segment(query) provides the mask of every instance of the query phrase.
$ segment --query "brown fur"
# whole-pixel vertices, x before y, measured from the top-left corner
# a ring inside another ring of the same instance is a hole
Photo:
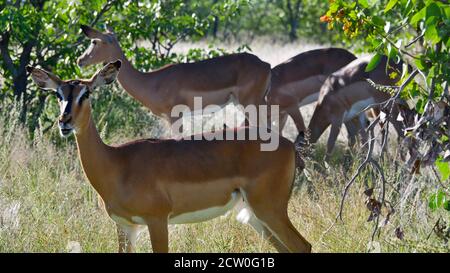
[[[126,58],[115,36],[110,33],[103,33],[91,28],[84,26],[83,31],[87,37],[96,42],[95,46],[84,53],[78,60],[79,66],[85,66],[103,62],[109,62],[119,59],[124,63],[118,78],[119,82],[126,91],[155,114],[164,118],[170,122],[175,122],[170,117],[171,110],[176,105],[186,105],[193,110],[194,97],[202,97],[204,107],[211,104],[224,105],[229,101],[231,95],[244,107],[251,104],[256,105],[265,104],[264,95],[269,88],[270,80],[270,65],[252,54],[246,53],[232,54],[192,63],[175,64],[150,72],[144,73],[136,70]]]
[[[73,102],[70,122],[66,121],[76,128],[76,138],[80,160],[87,178],[103,200],[108,214],[125,219],[126,223],[118,223],[119,251],[132,251],[134,247],[131,232],[126,232],[138,228],[132,218],[137,216],[144,220],[148,227],[154,252],[168,252],[168,219],[181,214],[224,205],[229,201],[233,192],[242,191],[257,218],[262,221],[269,237],[277,235],[270,240],[279,251],[306,252],[311,251],[311,246],[296,230],[288,218],[287,209],[295,172],[295,151],[293,143],[281,136],[278,149],[271,152],[260,151],[261,140],[208,141],[204,140],[193,141],[188,139],[172,140],[140,140],[116,146],[108,146],[101,140],[91,116],[90,100],[86,99],[80,105]],[[109,64],[88,81],[83,81],[69,90],[65,81],[58,81],[59,87],[76,97],[84,86],[95,89],[95,82],[104,82],[103,77],[110,78],[117,74],[119,65]],[[239,128],[234,132],[245,131],[248,135],[250,128]],[[32,68],[31,73],[39,71]]]
[[[396,64],[391,61],[386,72],[387,58],[383,56],[378,66],[370,72],[364,72],[370,58],[361,58],[354,61],[329,76],[321,88],[319,99],[309,125],[309,129],[311,134],[310,142],[315,143],[331,123],[332,126],[327,146],[327,153],[331,153],[341,126],[344,112],[349,110],[356,102],[368,99],[373,97],[375,103],[383,102],[390,98],[390,94],[378,90],[367,82],[367,78],[380,85],[387,85],[391,86],[397,83],[401,74],[401,70],[402,64]],[[391,120],[398,132],[401,132],[399,121]],[[392,79],[389,75],[393,71],[397,72],[397,77]],[[395,108],[392,116],[396,117],[399,109]]]
[[[311,50],[297,55],[283,63],[278,65],[272,69],[271,86],[270,92],[267,95],[267,103],[270,105],[280,105],[280,120],[279,129],[281,133],[286,121],[287,115],[291,116],[299,133],[306,131],[304,121],[299,106],[304,99],[313,94],[319,93],[321,87],[327,77],[332,73],[356,59],[354,55],[345,49],[337,48],[326,48],[322,49]]]

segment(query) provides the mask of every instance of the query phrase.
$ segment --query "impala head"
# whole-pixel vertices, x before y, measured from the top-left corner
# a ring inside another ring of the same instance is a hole
[[[91,79],[85,80],[61,80],[58,76],[39,68],[28,66],[26,70],[30,73],[33,80],[41,89],[54,91],[54,94],[57,96],[60,107],[60,115],[58,121],[60,132],[63,137],[69,136],[74,131],[78,132],[83,129],[89,120],[90,114],[90,101],[89,96],[92,91],[96,88],[103,85],[112,83],[116,78],[122,62],[118,59],[116,62],[110,63],[105,66],[97,72]]]
[[[78,58],[77,63],[80,67],[85,66],[91,65],[99,63],[106,63],[111,62],[119,58],[120,51],[121,53],[120,47],[114,34],[109,30],[105,33],[104,33],[83,24],[81,27],[82,32],[91,40],[91,43],[87,50]]]

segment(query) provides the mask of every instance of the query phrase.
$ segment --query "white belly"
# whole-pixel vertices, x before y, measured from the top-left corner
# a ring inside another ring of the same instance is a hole
[[[223,215],[235,207],[235,206],[241,199],[241,194],[238,192],[233,192],[230,200],[226,205],[222,206],[213,207],[197,211],[190,212],[178,215],[174,217],[169,217],[169,224],[177,224],[194,223],[206,221]]]
[[[344,114],[343,121],[346,122],[350,120],[359,115],[361,111],[365,109],[366,107],[375,102],[374,98],[369,98],[364,100],[360,100],[354,103],[350,109],[344,112]]]
[[[179,224],[196,223],[206,221],[223,215],[234,208],[238,202],[242,201],[242,197],[240,193],[236,191],[232,193],[231,197],[228,203],[223,206],[212,207],[205,209],[186,213],[178,215],[174,217],[169,217],[168,224]],[[124,226],[137,225],[146,225],[145,221],[142,217],[138,216],[132,216],[130,220],[126,219],[112,213],[110,216],[117,224]]]

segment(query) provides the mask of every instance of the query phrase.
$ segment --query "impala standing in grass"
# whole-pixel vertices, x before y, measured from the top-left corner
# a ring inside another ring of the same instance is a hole
[[[252,54],[242,53],[228,55],[191,63],[172,64],[157,70],[145,73],[135,69],[124,54],[114,34],[110,32],[103,33],[87,26],[81,26],[82,31],[92,42],[89,48],[78,59],[78,66],[85,66],[114,61],[118,59],[123,62],[123,66],[118,76],[118,80],[124,90],[152,111],[152,113],[165,119],[171,124],[177,119],[171,116],[172,108],[177,105],[185,105],[194,110],[194,97],[202,97],[202,105],[216,105],[223,106],[230,102],[238,103],[243,106],[252,105],[265,105],[264,96],[270,85],[270,65]]]
[[[278,126],[280,133],[285,125],[288,115],[292,118],[297,129],[302,136],[306,129],[302,115],[298,108],[316,102],[319,96],[321,86],[329,75],[355,60],[356,56],[344,49],[340,48],[324,48],[303,52],[276,66],[272,69],[271,88],[266,98],[268,105],[279,105],[280,113],[280,122]],[[349,136],[349,142],[353,145],[357,131],[355,123],[359,123],[358,118],[345,123]]]
[[[380,109],[375,104],[387,101],[390,97],[389,93],[381,91],[376,88],[367,81],[368,78],[376,84],[389,86],[393,86],[399,81],[402,69],[402,61],[398,65],[392,61],[388,62],[387,56],[383,56],[375,69],[369,72],[365,71],[371,57],[360,58],[352,62],[346,66],[330,75],[323,85],[320,92],[320,96],[309,125],[311,135],[310,142],[315,143],[330,124],[331,126],[330,133],[327,144],[327,154],[331,153],[333,149],[342,124],[358,116],[363,110],[372,105],[376,109]],[[402,123],[396,119],[400,110],[405,110],[404,113],[408,114],[407,119],[409,119],[412,113],[409,109],[399,109],[400,104],[396,104],[393,110],[392,118],[390,120],[394,126],[399,136],[403,135],[402,128],[406,127]],[[365,128],[362,122],[359,128]]]
[[[234,207],[239,208],[238,220],[249,223],[272,243],[277,250],[284,252],[310,252],[311,246],[298,232],[289,219],[287,210],[297,163],[301,163],[301,159],[297,158],[294,144],[284,138],[280,138],[278,150],[266,152],[260,150],[261,140],[200,140],[196,141],[187,139],[175,140],[157,140],[143,139],[117,146],[108,146],[101,140],[92,117],[89,94],[99,86],[113,82],[119,72],[121,61],[108,64],[88,80],[73,80],[63,81],[53,74],[41,69],[28,67],[34,82],[40,87],[47,90],[53,90],[58,97],[61,111],[58,124],[63,137],[75,132],[79,155],[86,176],[104,202],[106,211],[117,224],[119,237],[119,252],[134,250],[137,235],[141,227],[147,226],[150,234],[153,252],[168,252],[168,224],[175,224],[201,222],[224,214]],[[249,133],[249,128],[236,129],[235,133]]]

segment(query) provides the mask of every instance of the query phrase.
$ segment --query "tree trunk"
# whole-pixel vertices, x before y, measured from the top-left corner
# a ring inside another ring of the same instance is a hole
[[[287,15],[287,17],[286,21],[288,25],[289,31],[289,37],[291,41],[294,41],[298,39],[297,31],[300,18],[300,8],[302,1],[300,0],[286,0],[286,3],[284,7],[282,7]]]
[[[23,123],[27,122],[26,121],[26,115],[28,108],[28,98],[26,93],[27,83],[27,74],[25,70],[21,71],[18,71],[18,75],[13,80],[14,91],[14,95],[16,99],[16,101],[20,101],[21,105],[21,110],[19,120]]]
[[[214,40],[217,36],[218,29],[219,25],[219,19],[217,15],[215,15],[214,18],[213,27],[212,32]],[[219,0],[214,0],[213,3],[213,5],[216,5],[218,1]]]
[[[298,29],[298,19],[294,19],[294,18],[290,20],[290,28],[289,37],[291,41],[294,41],[298,39],[297,31]]]

